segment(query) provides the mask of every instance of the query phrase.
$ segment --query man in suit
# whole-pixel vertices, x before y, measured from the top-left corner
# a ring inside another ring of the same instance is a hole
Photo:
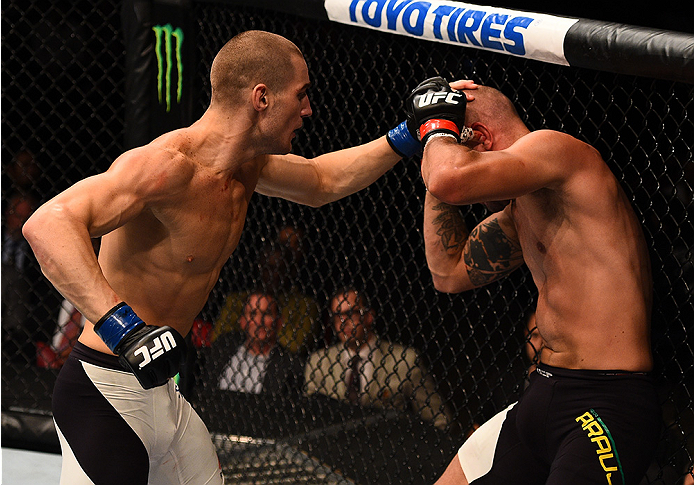
[[[277,302],[273,296],[259,292],[251,292],[244,305],[243,313],[239,319],[239,325],[243,332],[241,336],[234,332],[227,333],[217,339],[210,349],[208,360],[211,378],[219,389],[240,392],[259,394],[263,393],[286,394],[299,389],[303,363],[277,344],[278,331],[282,326],[282,319]]]
[[[450,416],[435,388],[434,381],[421,363],[416,350],[380,339],[372,328],[375,317],[374,311],[370,309],[364,295],[354,288],[348,287],[337,291],[330,301],[330,319],[339,343],[312,353],[305,368],[305,394],[310,395],[317,393],[333,398],[364,406],[392,407],[402,410],[410,409],[439,428],[445,428],[450,421]]]
[[[317,302],[302,290],[297,283],[301,279],[297,277],[301,264],[300,254],[290,244],[299,244],[287,239],[288,230],[285,226],[274,241],[266,245],[260,257],[260,289],[273,295],[278,304],[283,323],[277,334],[277,343],[290,352],[306,356],[315,343],[319,310]],[[227,295],[218,318],[215,323],[212,338],[213,342],[227,332],[241,331],[239,324],[244,304],[250,292],[246,291],[232,292]]]

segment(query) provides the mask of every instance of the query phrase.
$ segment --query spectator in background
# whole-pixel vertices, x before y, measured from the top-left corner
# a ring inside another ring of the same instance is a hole
[[[281,226],[277,238],[277,242],[281,249],[280,269],[267,278],[274,278],[273,287],[279,299],[285,324],[279,332],[278,341],[284,347],[295,353],[306,354],[315,347],[315,340],[319,331],[319,311],[317,301],[308,295],[312,293],[306,286],[311,277],[305,256],[304,239],[305,233],[301,227],[289,223]],[[286,272],[281,269],[282,264],[286,267]],[[279,275],[281,281],[276,281]],[[284,278],[280,276],[286,274]]]
[[[278,238],[278,248],[273,251],[267,259],[263,272],[263,282],[279,301],[284,323],[278,334],[278,341],[280,345],[294,353],[305,355],[315,347],[315,343],[319,328],[319,307],[315,299],[307,294],[305,289],[301,285],[302,278],[301,273],[305,265],[303,249],[303,232],[291,226],[285,226],[280,232]]]
[[[273,296],[263,292],[252,292],[244,303],[243,310],[238,323],[243,332],[241,336],[234,332],[229,332],[218,338],[206,352],[206,365],[203,371],[209,376],[208,381],[213,381],[212,385],[222,390],[259,394],[260,393],[288,394],[300,390],[303,362],[277,344],[277,332],[282,326],[282,319],[277,302]]]
[[[37,350],[37,366],[44,368],[61,368],[75,344],[84,326],[86,319],[68,300],[64,299],[61,304],[58,316],[56,327],[50,343],[40,341],[36,342]]]
[[[301,260],[289,244],[283,245],[279,239],[264,248],[260,261],[261,283],[262,290],[273,295],[278,303],[284,324],[278,332],[278,343],[293,353],[307,354],[309,349],[313,347],[318,329],[318,305],[314,299],[302,292],[297,283],[298,279],[297,274]],[[226,298],[219,317],[215,323],[212,339],[213,341],[228,332],[241,330],[238,324],[244,302],[248,295],[246,292],[232,292]]]
[[[249,295],[249,291],[232,291],[226,296],[219,316],[214,323],[211,335],[211,342],[214,343],[218,339],[230,332],[238,334],[241,330],[239,326],[239,320],[243,312],[243,306]]]
[[[304,250],[303,246],[304,236],[304,231],[303,229],[291,224],[285,224],[280,229],[278,233],[277,240],[280,245],[289,249],[293,256],[292,260],[298,264],[304,263]]]
[[[321,393],[331,398],[366,406],[392,407],[402,410],[409,408],[427,421],[431,421],[438,428],[444,428],[450,423],[450,414],[436,390],[434,382],[420,361],[419,355],[414,349],[380,339],[373,329],[375,313],[368,305],[365,296],[354,288],[347,287],[336,292],[330,302],[330,319],[340,343],[312,353],[309,357],[304,373],[306,395]]]
[[[37,271],[33,271],[33,258],[30,248],[21,231],[22,226],[36,208],[36,201],[29,196],[18,193],[10,197],[3,215],[2,250],[2,300],[1,304],[2,351],[7,358],[12,359],[24,357],[31,360],[28,356],[33,354],[32,341],[37,326],[31,322],[30,315],[35,304],[30,286],[40,276]]]
[[[13,191],[21,195],[38,199],[36,187],[41,174],[41,170],[33,153],[27,149],[23,149],[15,154],[11,163],[7,168],[6,172]]]

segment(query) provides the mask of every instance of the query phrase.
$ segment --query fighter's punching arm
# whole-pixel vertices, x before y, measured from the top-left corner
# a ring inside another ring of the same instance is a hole
[[[30,244],[45,275],[62,295],[74,304],[89,321],[96,322],[95,330],[111,351],[120,356],[122,365],[131,369],[145,388],[154,387],[176,373],[181,361],[184,340],[174,329],[147,325],[121,299],[105,279],[92,248],[90,238],[99,237],[122,226],[148,209],[149,205],[168,196],[187,174],[170,177],[166,176],[176,173],[175,162],[164,152],[148,149],[138,149],[124,154],[104,173],[84,179],[41,206],[24,225],[23,234]],[[156,356],[148,350],[150,341],[162,349]]]
[[[265,195],[284,198],[296,202],[316,207],[348,196],[370,185],[391,168],[403,157],[410,157],[421,152],[417,122],[410,116],[408,121],[404,121],[389,131],[386,135],[365,144],[325,154],[310,160],[296,155],[269,155],[264,159],[256,191]],[[463,103],[475,99],[472,94],[450,92]],[[459,81],[456,86],[460,89],[475,89],[477,85],[471,81]],[[419,91],[428,80],[418,86],[413,93]],[[431,129],[431,135],[437,130]]]
[[[448,293],[457,293],[481,286],[504,277],[523,264],[523,256],[514,226],[509,217],[510,204],[503,210],[492,215],[480,223],[469,233],[458,207],[440,201],[427,192],[425,199],[424,222],[424,238],[427,263],[432,275],[434,285],[437,290]]]
[[[279,197],[310,206],[317,207],[352,194],[368,186],[390,169],[402,158],[394,151],[384,136],[365,144],[329,153],[312,159],[308,159],[295,155],[270,155],[266,157],[266,162],[261,170],[256,191],[264,195]]]

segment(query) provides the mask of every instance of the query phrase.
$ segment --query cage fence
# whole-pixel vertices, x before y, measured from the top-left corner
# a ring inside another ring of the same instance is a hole
[[[523,328],[537,298],[529,273],[523,268],[500,283],[462,295],[445,295],[434,290],[426,266],[421,229],[424,192],[417,159],[406,159],[366,190],[324,207],[312,208],[255,194],[238,249],[223,270],[190,338],[191,356],[181,377],[181,389],[209,426],[227,478],[236,483],[433,483],[470,431],[518,398],[528,373]],[[201,115],[209,102],[208,72],[215,53],[233,35],[252,28],[276,32],[295,42],[305,54],[313,84],[309,93],[314,112],[295,141],[293,151],[308,157],[372,140],[400,121],[408,91],[425,77],[469,78],[498,88],[511,98],[530,129],[548,128],[567,132],[597,147],[621,183],[643,225],[650,251],[654,278],[653,347],[665,426],[656,456],[643,484],[680,484],[694,453],[694,371],[692,286],[694,282],[692,204],[694,122],[691,117],[694,85],[561,66],[470,49],[464,49],[256,8],[209,2],[192,2],[195,54],[185,67],[193,72],[193,119]],[[2,198],[3,220],[2,313],[2,438],[53,444],[50,430],[35,424],[50,416],[50,394],[61,360],[55,352],[56,328],[62,298],[43,278],[30,250],[22,240],[5,248],[15,233],[23,203],[29,211],[83,177],[103,171],[124,149],[124,58],[119,1],[44,2],[35,0],[2,4]],[[381,360],[370,363],[377,373],[390,354],[407,372],[410,382],[391,375],[379,401],[358,407],[333,397],[336,385],[309,368],[311,360],[337,341],[328,313],[331,295],[343,286],[353,286],[366,296],[380,340],[389,345]],[[238,319],[247,295],[256,289],[276,293],[286,325],[280,336],[281,349],[295,382],[290,386],[276,380],[267,385],[281,390],[252,394],[220,389],[219,369],[239,345]],[[469,226],[488,214],[482,205],[460,208]],[[307,394],[309,380],[317,380],[317,393]]]

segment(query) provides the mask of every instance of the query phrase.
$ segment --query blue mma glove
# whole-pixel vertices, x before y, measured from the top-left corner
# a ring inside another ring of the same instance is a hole
[[[421,145],[416,135],[416,129],[411,130],[409,126],[412,126],[412,120],[409,116],[408,119],[404,121],[389,131],[386,136],[387,141],[393,150],[399,155],[404,158],[413,156],[417,154],[421,151]]]

